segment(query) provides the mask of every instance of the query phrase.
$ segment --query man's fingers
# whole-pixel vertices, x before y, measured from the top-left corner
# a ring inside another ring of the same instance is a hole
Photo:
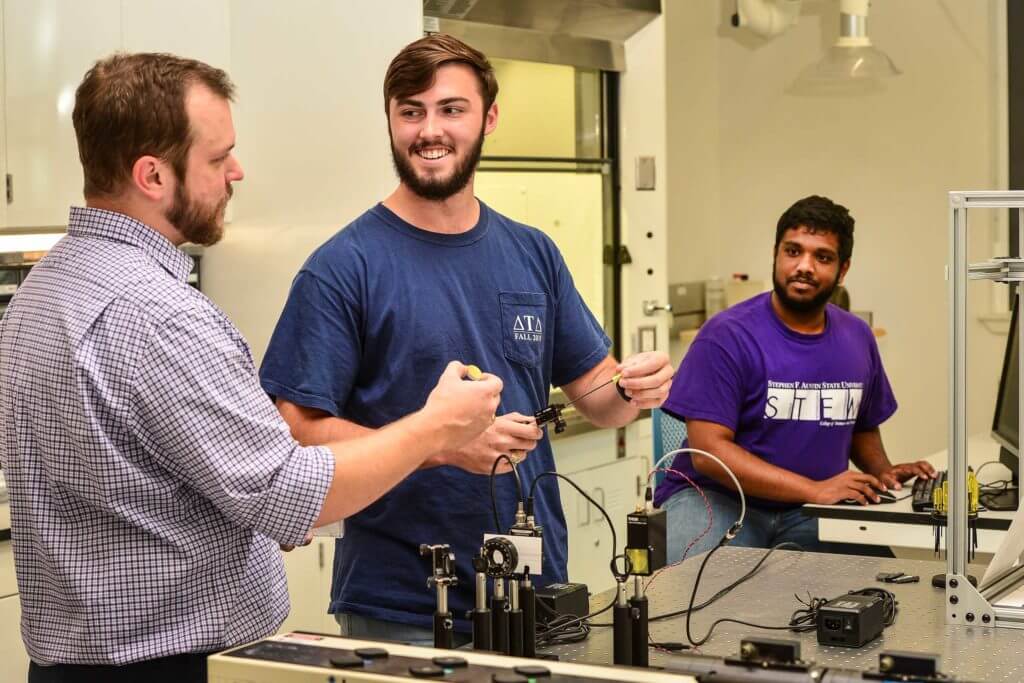
[[[510,415],[507,414],[502,416],[496,424],[496,429],[502,434],[516,439],[537,441],[543,437],[543,433],[541,429],[536,426],[535,419],[530,422],[523,422]]]
[[[887,490],[885,485],[879,479],[872,475],[864,473],[858,473],[855,477],[856,480],[867,484],[877,490]]]
[[[536,447],[537,443],[535,440],[529,439],[504,438],[494,444],[495,451],[498,453],[508,453],[511,451],[531,451]]]
[[[659,388],[664,385],[669,384],[673,376],[673,372],[671,366],[665,366],[646,374],[635,373],[629,376],[624,373],[619,382],[623,389],[639,391]]]
[[[625,379],[651,375],[668,366],[671,373],[670,362],[668,355],[663,352],[656,351],[654,352],[644,352],[636,354],[624,360],[618,367],[617,372],[621,373],[622,377]]]
[[[882,483],[888,487],[897,490],[901,490],[902,486],[897,476],[890,472],[886,472],[881,474],[879,478],[881,479]]]
[[[873,501],[877,502],[879,499],[876,491],[876,487],[870,484],[861,484],[855,489],[862,493],[867,498]]]
[[[454,378],[463,378],[467,376],[468,368],[469,367],[458,361],[454,360],[448,363],[442,375]]]

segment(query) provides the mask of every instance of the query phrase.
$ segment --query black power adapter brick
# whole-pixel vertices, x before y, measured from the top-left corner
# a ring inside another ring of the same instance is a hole
[[[885,601],[881,596],[875,595],[848,594],[829,601],[818,610],[817,617],[817,639],[819,644],[848,647],[861,647],[881,634],[885,626]]]
[[[535,591],[536,599],[543,607],[539,607],[536,611],[536,620],[541,623],[548,623],[553,618],[553,614],[583,617],[589,613],[589,594],[586,584],[578,583],[554,583],[543,587],[537,587]]]

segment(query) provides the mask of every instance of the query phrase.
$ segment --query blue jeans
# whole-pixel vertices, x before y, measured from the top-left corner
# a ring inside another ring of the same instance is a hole
[[[340,634],[345,637],[367,640],[400,642],[416,646],[433,647],[434,641],[432,629],[406,624],[382,620],[353,614],[341,613],[335,613],[335,619],[338,623],[340,628]],[[471,642],[471,636],[466,633],[454,632],[453,637],[453,645],[457,648]]]
[[[794,542],[807,551],[844,553],[886,557],[894,557],[887,547],[856,544],[826,543],[818,539],[818,518],[806,516],[801,507],[781,509],[752,505],[748,502],[744,525],[730,545],[742,547],[769,548],[783,542]],[[707,508],[701,495],[695,488],[688,487],[675,494],[662,505],[667,514],[667,562],[674,563],[679,561],[688,545],[704,531],[708,524]],[[713,522],[710,530],[690,548],[687,558],[703,553],[714,547],[739,516],[740,506],[738,497],[705,487],[704,492],[711,506]]]

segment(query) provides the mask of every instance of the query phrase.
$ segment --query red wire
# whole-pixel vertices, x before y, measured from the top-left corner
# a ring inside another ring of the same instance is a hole
[[[686,474],[671,468],[658,468],[650,473],[662,472],[675,474],[683,479],[700,494],[705,504],[707,513],[708,520],[707,525],[701,533],[691,541],[685,549],[683,554],[679,560],[656,571],[648,582],[644,589],[644,595],[655,580],[665,569],[683,563],[692,547],[709,533],[713,525],[713,514],[712,507],[703,489],[699,486]]]

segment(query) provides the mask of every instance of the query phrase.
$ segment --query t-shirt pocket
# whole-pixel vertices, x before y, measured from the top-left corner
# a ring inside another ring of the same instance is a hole
[[[548,334],[547,325],[547,296],[543,293],[515,292],[499,292],[499,297],[504,355],[507,359],[528,367],[536,367],[542,358],[545,344],[544,335]]]

